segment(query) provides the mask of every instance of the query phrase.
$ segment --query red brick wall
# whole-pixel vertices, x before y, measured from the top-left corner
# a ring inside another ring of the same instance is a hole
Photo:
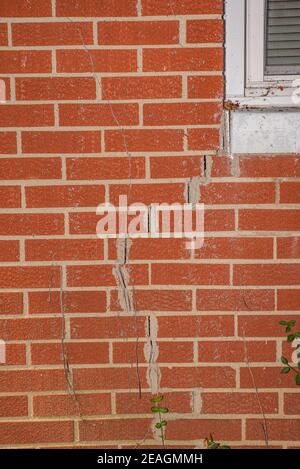
[[[265,446],[262,417],[267,419],[269,445],[278,447],[295,446],[300,443],[299,394],[290,376],[280,375],[279,358],[282,352],[282,333],[277,320],[296,317],[300,302],[300,243],[299,192],[300,158],[292,155],[267,155],[226,156],[222,150],[223,43],[222,0],[0,0],[0,78],[6,81],[7,103],[0,105],[1,186],[0,191],[0,338],[7,342],[7,361],[0,369],[0,447],[107,446],[118,447],[160,445],[154,432],[148,397],[160,389],[170,410],[166,439],[169,446],[198,446],[209,433],[234,446]],[[184,240],[163,239],[105,242],[96,238],[96,206],[103,201],[115,202],[120,194],[128,194],[130,202],[186,202],[191,188],[205,206],[205,245],[191,257]]]

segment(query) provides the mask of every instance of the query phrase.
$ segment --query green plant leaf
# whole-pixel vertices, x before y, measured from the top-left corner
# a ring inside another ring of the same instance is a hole
[[[169,412],[169,409],[165,407],[161,407],[160,410],[161,413],[165,414]]]
[[[156,413],[157,413],[161,412],[161,408],[156,406],[152,406],[154,407],[151,407],[151,412]]]
[[[290,326],[294,326],[296,323],[296,321],[294,320],[290,320],[290,322],[289,320],[287,324]]]
[[[281,369],[281,373],[284,374],[288,374],[290,371],[290,367],[285,367]]]
[[[155,428],[160,429],[161,429],[162,426],[160,422],[159,422],[155,424]]]
[[[287,340],[289,343],[292,342],[295,338],[295,334],[290,334],[289,336],[288,334]]]
[[[295,381],[297,385],[300,385],[300,374],[297,374],[295,377]]]
[[[280,323],[278,324],[285,326],[287,325],[287,322],[283,320],[282,320],[278,322]]]
[[[287,333],[291,331],[293,329],[289,326],[288,325],[285,329],[286,334]]]
[[[150,399],[151,402],[153,403],[157,403],[162,401],[164,397],[163,395],[157,395],[159,396],[155,396]]]
[[[288,364],[288,361],[286,357],[282,356],[281,358],[281,362],[286,365]]]
[[[300,332],[297,332],[294,334],[296,338],[300,338]]]
[[[167,426],[167,422],[164,420],[163,420],[160,422],[162,427]]]

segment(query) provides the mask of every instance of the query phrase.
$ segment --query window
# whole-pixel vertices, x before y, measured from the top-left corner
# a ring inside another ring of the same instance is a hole
[[[248,107],[299,108],[300,101],[298,91],[300,84],[300,0],[226,0],[226,91],[227,99],[235,102],[242,107]]]

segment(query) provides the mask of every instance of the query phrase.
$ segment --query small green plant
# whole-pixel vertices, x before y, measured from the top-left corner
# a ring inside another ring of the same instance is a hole
[[[297,385],[300,385],[300,342],[296,347],[296,351],[298,350],[297,356],[299,360],[296,366],[291,365],[289,361],[286,357],[282,356],[281,361],[284,366],[281,370],[282,375],[283,374],[288,374],[292,370],[295,374],[295,381]],[[285,327],[285,331],[288,335],[287,336],[287,342],[290,343],[294,341],[294,339],[300,338],[300,332],[294,332],[292,331],[296,324],[295,320],[286,321],[282,320],[278,323]]]
[[[162,402],[164,398],[164,396],[162,395],[158,395],[151,398],[150,401],[153,404],[151,408],[151,412],[154,414],[158,415],[159,419],[159,421],[155,424],[155,428],[159,430],[160,430],[160,435],[162,442],[163,447],[165,447],[165,429],[167,425],[167,421],[162,417],[170,411],[167,407],[162,406]]]
[[[231,449],[230,446],[215,442],[212,434],[210,434],[209,438],[205,438],[204,443],[204,447],[207,449]]]

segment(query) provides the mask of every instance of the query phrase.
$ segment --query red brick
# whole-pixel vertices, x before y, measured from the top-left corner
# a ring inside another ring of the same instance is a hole
[[[11,262],[18,261],[19,259],[19,241],[12,241],[0,240],[0,262]]]
[[[61,160],[58,158],[23,158],[1,158],[0,174],[0,178],[4,180],[17,180],[22,179],[26,180],[31,179],[61,179]]]
[[[12,370],[7,371],[2,369],[1,373],[0,388],[1,392],[28,392],[65,390],[66,383],[63,369],[44,369],[38,368],[40,369]]]
[[[60,338],[61,332],[61,320],[58,318],[29,318],[8,319],[0,319],[1,331],[1,336],[3,340],[35,340]]]
[[[244,363],[247,359],[252,362],[272,362],[276,361],[276,341],[246,341],[241,340],[239,341],[233,341],[201,342],[198,344],[199,356],[199,362],[215,362],[219,363],[223,362],[228,363],[240,362]]]
[[[68,100],[91,99],[96,99],[96,83],[95,78],[91,77],[23,77],[16,79],[16,96],[17,100]]]
[[[88,369],[80,368],[74,369],[74,381],[76,389],[81,390],[94,390],[98,389],[102,390],[129,389],[138,389],[139,383],[138,381],[135,367],[127,368],[121,367],[123,368],[86,368]],[[145,372],[145,368],[141,368],[139,371],[142,387],[147,387]],[[118,439],[120,439],[120,435],[118,433]],[[92,439],[96,441],[96,438]]]
[[[56,131],[50,132],[46,131],[38,132],[40,131],[31,132],[22,132],[22,147],[23,153],[95,153],[100,152],[101,148],[100,141],[100,131]]]
[[[126,185],[110,185],[110,203],[118,204],[120,195],[127,195],[127,200],[128,204],[135,203],[143,203],[147,205],[154,203],[161,203],[165,202],[170,204],[184,202],[184,184],[175,183],[171,184],[134,184],[130,186]]]
[[[189,76],[188,79],[188,97],[190,98],[213,99],[222,98],[224,93],[224,84],[222,76]]]
[[[275,201],[275,185],[272,183],[246,183],[240,182],[236,183],[214,183],[200,187],[201,202],[208,204],[249,204],[253,203],[256,204],[271,203]]]
[[[4,445],[11,444],[9,445],[24,444],[36,444],[37,440],[40,443],[46,443],[73,442],[73,422],[69,421],[52,421],[54,420],[46,422],[40,421],[36,421],[0,422],[0,443]]]
[[[44,46],[57,45],[84,45],[93,44],[93,27],[92,23],[82,22],[58,22],[54,23],[26,23],[12,24],[12,40],[13,46],[36,46],[40,45]]]
[[[241,421],[237,419],[212,419],[198,418],[196,419],[176,419],[176,422],[169,422],[166,432],[166,438],[173,440],[203,440],[211,433],[216,441],[241,440]]]
[[[220,144],[220,133],[219,129],[211,129],[206,128],[202,129],[188,129],[188,146],[189,150],[219,150]]]
[[[235,370],[228,366],[216,367],[203,366],[199,367],[175,367],[161,368],[161,386],[169,388],[194,388],[196,382],[200,387],[211,388],[222,388],[235,387]]]
[[[115,338],[119,338],[121,339],[126,336],[128,338],[145,337],[146,326],[145,328],[146,318],[142,317],[136,318],[132,317],[124,317],[85,317],[71,318],[71,339],[84,339]]]
[[[169,156],[171,157],[163,156],[158,157],[154,157],[150,158],[150,166],[151,178],[189,178],[194,176],[198,176],[202,174],[203,161],[203,157],[199,156]]]
[[[195,258],[200,259],[273,259],[273,238],[242,238],[206,238],[202,247],[195,252]]]
[[[279,337],[283,335],[283,328],[279,325],[279,321],[283,318],[278,315],[263,316],[259,315],[257,316],[253,315],[239,317],[238,321],[239,327],[239,336],[265,337]]]
[[[280,388],[294,388],[295,384],[294,375],[290,374],[288,375],[280,373],[280,363],[276,366],[272,367],[267,367],[263,366],[259,367],[251,366],[251,374],[248,367],[242,368],[241,367],[240,372],[241,388],[248,388],[253,389],[254,385],[260,388]]]
[[[0,73],[10,74],[27,73],[51,73],[52,67],[51,51],[25,50],[16,51],[12,50],[6,51],[1,50],[0,53]]]
[[[150,393],[143,392],[141,398],[140,398],[139,394],[125,393],[116,393],[116,404],[117,414],[147,414],[151,413],[149,402],[152,396]],[[164,404],[175,413],[187,413],[191,412],[191,401],[192,397],[190,392],[173,392],[171,393],[164,393]]]
[[[277,238],[277,257],[280,259],[291,259],[300,258],[300,238],[298,237],[295,237],[291,238]]]
[[[94,212],[88,212],[86,213],[83,212],[79,213],[70,213],[69,216],[70,223],[69,224],[69,229],[71,234],[95,234],[96,232],[97,223],[101,217]]]
[[[259,393],[259,401],[257,395],[254,393],[237,392],[233,393],[205,393],[207,392],[201,393],[202,405],[202,414],[261,414],[261,407],[263,408],[265,413],[278,413],[278,397],[277,393]]]
[[[199,2],[199,0],[181,0],[174,2],[161,2],[161,0],[142,0],[142,14],[146,16],[148,15],[152,16],[159,15],[179,15],[214,14],[218,14],[223,12],[223,4],[222,0],[214,0],[213,2],[209,0],[203,0]]]
[[[136,311],[190,311],[192,307],[192,291],[156,290],[136,290],[134,293],[134,306]],[[120,311],[121,306],[120,306],[118,298],[118,293],[113,291],[111,297],[111,304],[110,306],[112,311]]]
[[[44,266],[39,266],[35,267],[31,266],[25,266],[21,267],[0,267],[0,282],[1,288],[15,288],[17,284],[19,288],[48,288],[50,284],[53,287],[59,287],[60,281],[59,269],[55,266],[50,267]]]
[[[221,116],[221,108],[219,104],[215,103],[164,103],[160,104],[144,104],[144,125],[152,126],[175,125],[201,125],[216,124],[220,122]]]
[[[158,333],[160,338],[176,337],[180,338],[181,337],[228,337],[233,335],[233,316],[226,315],[222,316],[217,315],[203,316],[164,316],[158,318]]]
[[[118,436],[118,441],[123,440],[142,440],[145,434],[147,433],[150,439],[152,431],[150,427],[151,419],[130,419],[126,418],[126,419],[95,420],[89,421],[88,420],[80,422],[80,441],[100,441],[113,440],[117,434]]]
[[[256,210],[248,209],[239,210],[239,230],[272,231],[300,231],[300,210],[287,210],[283,209],[279,210],[275,209],[262,209]]]
[[[25,3],[24,0],[15,0],[12,2],[9,0],[1,0],[0,11],[0,17],[43,17],[52,16],[51,0],[31,0]]]
[[[72,49],[74,50],[57,50],[57,70],[59,73],[64,72],[73,72],[77,73],[88,72],[112,72],[110,73],[119,72],[133,72],[137,71],[137,54],[135,50],[100,50],[90,49],[89,51]]]
[[[58,239],[46,240],[26,240],[25,244],[26,260],[31,261],[46,261],[69,260],[97,260],[103,259],[103,240],[81,239]]]
[[[300,177],[300,158],[296,156],[283,155],[273,155],[269,156],[263,155],[247,155],[245,156],[240,156],[239,159],[240,176],[243,177]]]
[[[0,154],[12,154],[16,153],[17,149],[16,140],[16,133],[14,132],[0,132]]]
[[[151,239],[146,238],[144,239],[140,238],[131,240],[130,249],[130,260],[152,260],[175,259],[190,259],[190,252],[186,248],[186,240],[182,239],[173,239],[175,238],[165,239],[161,238]],[[117,244],[112,240],[109,244],[109,259],[117,259]]]
[[[152,274],[151,278],[152,284],[181,285],[179,284],[200,285],[225,285],[229,283],[229,265],[205,264],[152,264]]]
[[[300,424],[299,419],[286,419],[271,419],[269,417],[267,421],[268,437],[270,440],[287,441],[295,441],[299,440]],[[263,422],[264,423],[262,419],[247,419],[246,424],[246,438],[250,440],[264,440]]]
[[[64,354],[66,355],[69,362],[73,364],[93,364],[108,363],[109,359],[108,343],[99,343],[69,342],[65,342],[63,349],[61,342],[58,343],[35,343],[31,344],[31,359],[33,365],[62,365],[64,362]]]
[[[186,25],[187,29],[187,43],[222,43],[224,39],[224,25],[222,20],[214,20],[211,19],[207,20],[188,20]]]
[[[166,48],[154,49],[143,49],[143,71],[147,72],[154,71],[222,71],[223,65],[223,50],[220,48]]]
[[[284,413],[287,415],[299,415],[300,407],[300,394],[298,393],[284,393]]]
[[[118,17],[137,16],[136,0],[101,0],[101,3],[97,0],[77,0],[70,2],[67,0],[57,0],[56,5],[56,12],[57,16],[84,17],[112,17],[114,16]]]
[[[63,104],[59,106],[59,121],[61,126],[117,126],[126,125],[124,126],[138,125],[139,121],[139,110],[137,104]]]
[[[157,363],[186,363],[193,362],[194,358],[193,349],[193,342],[161,342],[157,343]],[[122,363],[135,364],[138,356],[138,363],[145,363],[146,361],[144,350],[144,346],[145,344],[140,341],[138,343],[134,342],[113,343],[113,363]]]
[[[215,209],[217,210],[209,209],[205,209],[204,216],[204,224],[205,232],[216,231],[227,231],[234,230],[234,214],[233,210],[225,210]]]
[[[170,151],[183,151],[183,131],[175,129],[170,130],[168,129],[159,129],[155,130],[149,129],[127,129],[125,130],[109,130],[105,131],[105,149],[109,152],[120,152],[118,151],[126,152],[130,151],[135,152],[143,151],[147,152]]]
[[[102,92],[104,99],[114,100],[143,99],[176,98],[180,98],[182,95],[182,78],[179,76],[153,76],[129,77],[126,76],[122,77],[102,77]]]
[[[0,234],[3,235],[55,235],[64,234],[64,214],[56,214],[28,213],[26,214],[0,214]]]
[[[274,309],[275,305],[274,290],[244,290],[225,290],[215,289],[217,290],[209,289],[199,289],[197,292],[197,309],[201,311],[268,311]]]
[[[26,187],[26,203],[27,207],[62,207],[67,206],[74,207],[97,206],[99,203],[104,202],[104,187],[99,185],[100,186],[84,185],[80,186],[80,185],[69,186],[38,186]]]
[[[39,292],[29,292],[29,314],[48,314],[50,313],[61,314],[62,304],[65,314],[72,313],[101,313],[106,312],[106,293],[102,291],[64,291],[62,294],[57,291],[51,291]]]
[[[54,125],[54,109],[53,105],[20,105],[12,104],[4,105],[3,103],[0,107],[0,123],[1,127],[37,127],[50,126]]]
[[[23,312],[23,297],[22,293],[18,292],[13,292],[7,293],[2,292],[4,293],[0,293],[0,314],[22,314]]]
[[[68,286],[116,286],[116,279],[113,272],[114,264],[110,265],[88,265],[68,266],[67,272],[68,276]],[[148,265],[130,265],[130,272],[129,276],[130,280],[130,284],[143,285],[148,284]]]
[[[7,46],[8,44],[8,31],[7,24],[3,23],[4,24],[0,24],[0,46]]]
[[[137,179],[145,177],[145,162],[144,158],[138,157],[130,157],[116,158],[112,157],[98,158],[71,158],[67,159],[67,178],[70,180],[99,180],[124,179],[128,178],[133,179],[137,178]]]
[[[26,365],[26,345],[24,344],[15,344],[7,343],[5,347],[5,366],[18,365]]]
[[[296,311],[300,310],[300,289],[288,289],[286,290],[282,289],[278,289],[277,294],[277,308],[280,312],[280,310],[285,310]]]
[[[296,204],[300,202],[300,183],[296,182],[282,182],[280,185],[280,203],[288,203],[286,204],[294,203]]]
[[[16,208],[21,207],[21,196],[20,187],[18,186],[1,186],[0,189],[0,207],[3,208]]]
[[[28,400],[27,396],[0,396],[0,417],[20,417],[28,415]]]
[[[179,38],[179,21],[173,21],[118,21],[114,22],[107,21],[98,23],[98,43],[105,45],[143,45],[166,44],[178,44]]]
[[[233,279],[234,285],[298,285],[300,280],[300,264],[254,264],[250,265],[234,265],[234,275]]]
[[[102,393],[98,394],[94,394],[77,394],[76,396],[77,404],[73,396],[61,394],[59,395],[42,395],[33,397],[33,412],[34,416],[42,417],[65,416],[77,416],[80,410],[81,415],[92,415],[111,414],[110,395]]]
[[[233,172],[233,161],[235,161],[226,155],[215,155],[211,156],[211,177],[231,177]]]

